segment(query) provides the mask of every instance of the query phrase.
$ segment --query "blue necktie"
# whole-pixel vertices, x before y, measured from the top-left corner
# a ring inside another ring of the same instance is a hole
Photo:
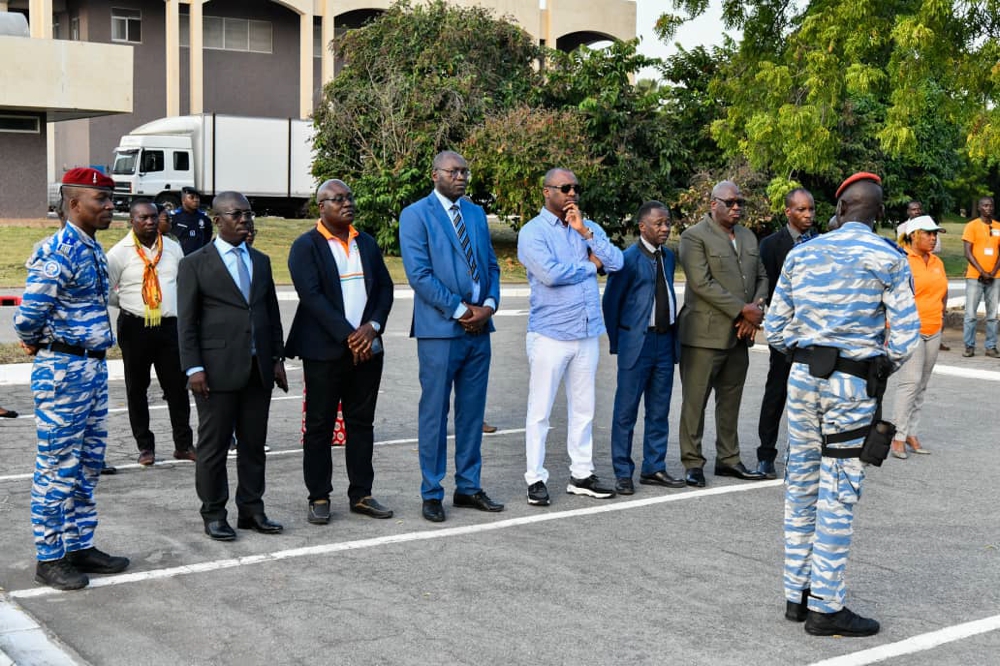
[[[453,204],[450,209],[452,213],[452,220],[461,246],[466,256],[473,282],[479,283],[479,274],[478,269],[471,246],[471,242],[468,236],[465,224],[462,218],[458,204]]]
[[[249,305],[250,300],[251,278],[248,269],[244,260],[244,255],[245,249],[241,247],[237,247],[232,250],[236,257],[239,286],[240,291]]]

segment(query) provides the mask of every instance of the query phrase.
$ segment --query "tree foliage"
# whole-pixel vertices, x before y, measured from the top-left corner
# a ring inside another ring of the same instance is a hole
[[[1000,71],[1000,1],[948,2],[944,0],[891,0],[877,3],[858,1],[796,3],[789,0],[722,1],[724,27],[742,31],[742,38],[730,61],[715,74],[707,91],[719,100],[724,113],[711,122],[712,135],[726,156],[746,159],[750,166],[786,183],[797,180],[830,196],[840,178],[860,168],[882,173],[893,204],[915,196],[937,212],[951,205],[951,186],[980,165],[996,165],[1000,154],[1000,109],[996,108]],[[668,40],[687,17],[668,13],[656,24],[661,37]],[[707,0],[674,0],[674,8],[692,17],[707,9]]]
[[[523,100],[538,83],[534,65],[539,53],[529,35],[512,23],[495,17],[487,10],[476,7],[455,7],[440,0],[413,6],[406,0],[397,3],[367,26],[349,31],[333,45],[345,65],[324,91],[324,100],[315,111],[316,155],[312,173],[319,179],[339,178],[349,183],[357,195],[362,227],[372,230],[382,248],[391,251],[398,247],[397,220],[400,210],[429,190],[431,158],[440,150],[456,148],[487,115],[499,113]]]

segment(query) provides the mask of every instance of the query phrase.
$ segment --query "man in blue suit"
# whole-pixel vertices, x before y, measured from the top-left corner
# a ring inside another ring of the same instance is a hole
[[[405,208],[400,217],[400,246],[404,267],[414,294],[411,336],[417,339],[420,384],[422,390],[419,406],[418,446],[422,477],[423,518],[433,522],[444,522],[442,481],[447,469],[447,421],[452,388],[455,394],[455,489],[452,505],[493,512],[502,511],[504,506],[491,500],[480,486],[482,428],[491,355],[490,333],[494,331],[492,317],[499,301],[499,268],[490,238],[484,210],[463,197],[471,175],[466,160],[456,152],[444,151],[435,156],[432,169],[433,193]]]
[[[636,214],[641,239],[623,252],[623,269],[609,275],[602,303],[611,352],[618,355],[617,388],[615,396],[611,446],[617,493],[625,495],[634,495],[632,445],[640,398],[644,400],[645,418],[643,441],[643,460],[639,483],[675,488],[684,487],[685,480],[672,478],[666,471],[665,459],[669,432],[668,420],[675,365],[679,357],[678,340],[676,333],[676,300],[673,287],[674,254],[663,245],[669,236],[671,223],[669,209],[660,201],[647,201]]]

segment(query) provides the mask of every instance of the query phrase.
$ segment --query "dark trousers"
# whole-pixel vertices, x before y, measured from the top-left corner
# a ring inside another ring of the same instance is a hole
[[[156,375],[167,401],[175,450],[183,451],[192,448],[193,434],[190,425],[190,405],[186,385],[187,379],[180,365],[178,344],[177,321],[176,317],[165,317],[159,326],[147,327],[143,318],[132,315],[122,309],[117,322],[118,342],[122,351],[129,419],[133,435],[139,450],[155,450],[155,437],[149,428],[148,390],[150,385],[150,369],[155,369]]]
[[[710,395],[715,392],[716,464],[734,465],[740,461],[738,433],[738,422],[743,389],[749,363],[747,347],[740,342],[727,350],[711,349],[682,345],[680,363],[683,400],[679,425],[679,443],[681,451],[681,461],[686,469],[702,468],[706,461],[702,453],[702,443],[705,419],[705,411]]]
[[[641,474],[649,475],[659,471],[666,471],[665,459],[669,433],[669,413],[673,382],[675,360],[674,355],[675,341],[673,332],[663,333],[648,331],[645,336],[642,349],[633,367],[627,368],[618,367],[611,438],[612,461],[616,478],[632,478],[635,466],[632,457],[632,449],[634,429],[637,420],[640,398],[644,404],[645,415]]]
[[[336,422],[338,403],[342,402],[346,438],[345,455],[348,482],[348,497],[352,504],[371,494],[374,475],[372,462],[374,437],[373,427],[377,398],[384,362],[384,354],[378,354],[368,361],[355,366],[351,353],[345,353],[341,358],[332,361],[303,359],[306,399],[305,432],[303,438],[303,472],[310,502],[329,498],[332,488],[332,462],[331,441]]]
[[[769,347],[770,358],[763,399],[761,405],[758,429],[760,445],[757,449],[757,457],[758,461],[774,462],[777,456],[777,439],[781,420],[787,397],[787,383],[791,368],[791,364],[785,355],[773,347]]]
[[[263,496],[265,488],[265,456],[264,449],[268,423],[271,389],[262,385],[255,357],[247,384],[239,391],[211,391],[208,398],[194,396],[199,415],[198,438],[198,455],[196,463],[196,491],[202,503],[201,514],[206,522],[227,518],[226,506],[229,496],[227,456],[232,435],[235,429],[238,436],[236,505],[240,516],[250,516],[264,512]]]

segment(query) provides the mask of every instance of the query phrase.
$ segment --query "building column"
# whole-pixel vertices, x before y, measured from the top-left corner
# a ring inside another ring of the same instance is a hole
[[[30,37],[36,39],[52,39],[52,17],[53,13],[52,0],[29,0],[29,17]]]
[[[179,69],[180,55],[179,32],[179,0],[165,0],[166,15],[165,20],[165,31],[166,51],[165,56],[166,116],[180,116],[180,78]]]
[[[7,12],[9,9],[7,0],[0,0],[0,12]]]
[[[300,15],[300,114],[300,118],[308,118],[312,113],[313,107],[313,12],[305,12]]]
[[[334,37],[335,31],[335,19],[334,15],[335,9],[335,0],[324,0],[324,10],[322,21],[321,37],[322,41],[321,70],[321,82],[324,86],[334,78],[335,72],[335,55],[329,50],[329,46]]]
[[[190,8],[189,23],[190,27],[189,44],[190,71],[189,76],[189,84],[190,114],[201,114],[204,110],[204,101],[203,96],[204,86],[203,63],[203,0],[190,0]]]

